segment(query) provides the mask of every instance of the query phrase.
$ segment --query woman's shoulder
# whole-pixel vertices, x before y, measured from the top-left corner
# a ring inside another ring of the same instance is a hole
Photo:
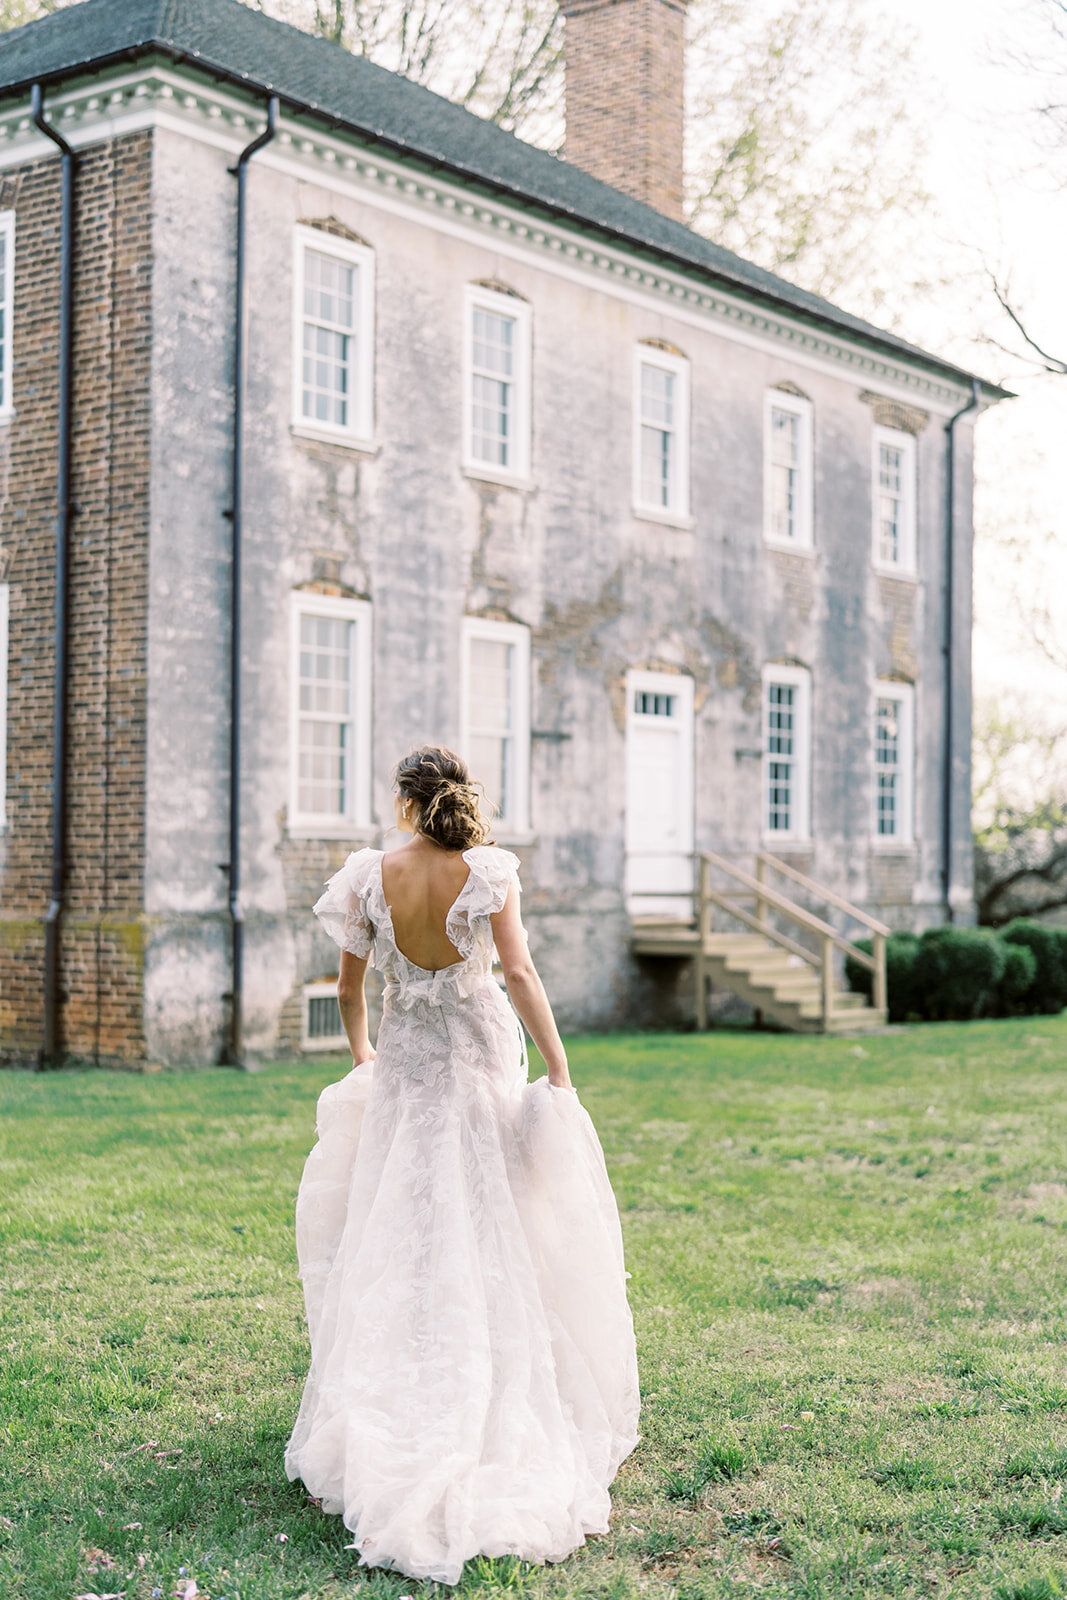
[[[461,898],[472,913],[491,914],[502,909],[509,890],[512,886],[521,891],[519,872],[519,858],[501,846],[484,844],[470,847],[463,852],[463,858],[470,870],[468,881]]]
[[[505,872],[517,876],[520,862],[516,855],[500,845],[492,844],[479,844],[462,851],[463,860],[472,868],[494,872]]]

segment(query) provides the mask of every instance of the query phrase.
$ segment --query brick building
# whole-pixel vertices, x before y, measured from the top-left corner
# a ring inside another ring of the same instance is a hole
[[[87,0],[0,38],[0,674],[6,673],[0,842],[0,1060],[203,1061],[243,1052],[284,1053],[329,1043],[334,954],[307,913],[322,881],[357,843],[389,841],[391,764],[417,738],[463,746],[502,810],[495,836],[522,855],[530,940],[564,1025],[602,1027],[683,1015],[677,965],[636,960],[629,939],[634,896],[684,896],[696,848],[743,859],[761,845],[896,926],[969,915],[970,496],[972,421],[1003,392],[729,254],[681,224],[682,24],[681,0],[567,0],[567,161],[560,161],[364,60],[229,0]],[[237,282],[244,284],[242,380],[236,383]],[[69,450],[69,515],[59,515],[63,450]],[[238,169],[244,193],[242,267],[237,262]],[[62,226],[66,167],[72,226]]]

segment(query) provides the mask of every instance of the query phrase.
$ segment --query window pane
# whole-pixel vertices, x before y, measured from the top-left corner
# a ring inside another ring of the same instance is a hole
[[[468,641],[468,692],[467,721],[470,732],[470,763],[473,776],[484,784],[487,797],[497,808],[502,818],[509,820],[513,806],[511,787],[514,756],[514,729],[516,724],[515,691],[515,647],[510,641],[473,636]]]
[[[674,426],[674,400],[675,374],[664,369],[642,364],[641,373],[641,410],[642,422],[660,425],[669,429]]]
[[[642,503],[651,506],[670,508],[672,449],[672,436],[669,432],[644,426],[641,430],[642,457],[641,466]]]
[[[640,476],[641,504],[669,510],[672,506],[675,451],[675,416],[676,374],[642,362],[640,371],[641,447]]]
[[[880,559],[887,564],[899,564],[902,554],[901,547],[903,512],[904,452],[901,448],[883,444],[879,446],[878,542]]]
[[[513,465],[515,348],[517,320],[476,306],[473,311],[472,374],[472,453],[475,459],[502,466]]]
[[[352,644],[355,624],[349,619],[304,613],[300,617],[298,704],[301,715],[298,727],[298,808],[301,813],[342,817],[348,814],[351,777],[351,751],[354,733],[351,717],[352,701]]]
[[[790,830],[794,823],[796,770],[795,749],[797,687],[793,684],[769,683],[767,711],[768,717],[767,749],[768,755],[768,803],[767,826],[770,832]]]
[[[473,777],[483,785],[487,799],[495,806],[500,817],[508,821],[510,799],[508,778],[510,739],[484,734],[473,734],[470,740],[471,757],[470,766]]]
[[[348,426],[349,410],[350,373],[355,359],[355,338],[305,321],[303,344],[303,387],[302,410],[304,416],[342,426]]]
[[[510,413],[512,402],[512,385],[475,374],[473,381],[472,447],[475,459],[503,465],[509,465],[510,433]]]
[[[879,698],[877,702],[875,746],[876,786],[876,831],[879,836],[896,836],[899,832],[901,765],[901,701],[889,698]]]
[[[301,719],[299,724],[298,747],[298,806],[301,813],[341,818],[347,814],[346,791],[349,780],[348,767],[350,733],[349,724]]]
[[[770,448],[771,452],[771,531],[779,538],[795,538],[798,532],[797,521],[800,456],[800,417],[794,413],[772,407]]]
[[[675,716],[675,703],[677,698],[674,694],[637,690],[634,697],[634,710],[637,714],[669,718]]]
[[[304,311],[306,317],[346,329],[354,328],[354,300],[357,269],[355,265],[307,248],[304,254]]]
[[[476,370],[505,377],[513,377],[515,319],[497,314],[480,307],[475,307],[473,317],[473,363]]]

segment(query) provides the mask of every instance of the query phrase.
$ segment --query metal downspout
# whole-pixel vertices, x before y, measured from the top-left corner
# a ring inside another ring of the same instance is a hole
[[[238,179],[237,209],[233,433],[231,507],[226,514],[231,519],[230,721],[228,899],[232,944],[232,983],[229,1037],[223,1058],[227,1065],[242,1066],[244,1058],[243,1023],[243,914],[240,902],[240,734],[241,712],[241,571],[243,462],[242,434],[245,363],[246,170],[250,157],[275,136],[280,97],[271,94],[267,107],[267,127],[243,149],[235,166],[226,169]]]
[[[73,203],[76,154],[62,136],[44,120],[42,86],[37,82],[31,85],[32,118],[37,128],[57,145],[61,153],[61,201],[56,550],[55,583],[51,894],[45,924],[44,973],[44,1036],[40,1064],[57,1063],[62,1057],[62,999],[60,989],[60,922],[64,907],[66,875],[69,592],[70,560],[70,522],[75,509],[71,500],[72,325],[73,317]]]
[[[945,594],[943,659],[944,675],[943,691],[944,701],[942,764],[941,873],[944,916],[947,923],[954,920],[951,899],[953,768],[954,717],[953,712],[954,684],[954,582],[955,560],[955,425],[961,418],[980,408],[980,385],[978,379],[972,379],[972,399],[944,423],[947,440],[946,465]]]

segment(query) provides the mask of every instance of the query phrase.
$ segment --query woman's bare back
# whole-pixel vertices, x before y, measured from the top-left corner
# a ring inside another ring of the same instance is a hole
[[[392,920],[394,940],[401,954],[418,967],[433,971],[460,961],[461,954],[446,936],[445,926],[447,914],[466,882],[470,870],[461,852],[446,851],[417,837],[408,844],[386,854],[382,860],[382,887]]]

